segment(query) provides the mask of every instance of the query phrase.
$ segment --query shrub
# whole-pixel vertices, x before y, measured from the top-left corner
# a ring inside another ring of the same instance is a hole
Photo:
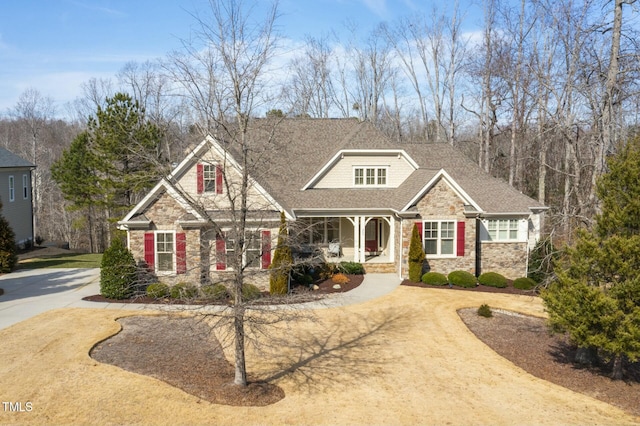
[[[226,286],[221,283],[216,284],[212,284],[206,285],[201,288],[201,291],[204,297],[208,299],[219,300],[224,300],[229,298],[229,293]]]
[[[197,297],[198,291],[196,287],[187,283],[181,282],[174,285],[170,290],[170,294],[171,298],[178,299],[187,299]]]
[[[146,291],[147,296],[154,298],[163,298],[169,296],[170,292],[169,286],[164,283],[159,282],[150,284],[147,288]]]
[[[293,261],[291,249],[288,245],[288,232],[284,212],[281,212],[279,234],[278,233],[277,245],[275,249],[274,254],[270,268],[270,294],[286,294],[288,290],[289,278],[289,274]]]
[[[492,272],[487,272],[481,274],[478,278],[478,282],[483,285],[488,286],[500,288],[507,288],[507,279],[502,275],[498,273]]]
[[[345,274],[357,275],[361,275],[365,274],[364,266],[358,262],[352,262],[344,261],[339,263],[339,271]]]
[[[408,260],[409,264],[409,280],[413,282],[420,282],[422,277],[423,265],[425,258],[426,258],[422,242],[422,238],[416,224],[414,224],[410,243]]]
[[[242,287],[242,296],[244,300],[253,300],[257,299],[261,297],[261,292],[259,288],[253,284],[245,283]]]
[[[12,271],[18,262],[17,253],[17,249],[15,239],[15,234],[8,221],[0,213],[0,273],[7,273]],[[2,204],[0,201],[0,209],[2,209]]]
[[[448,280],[451,284],[462,287],[467,288],[471,288],[476,286],[477,280],[475,276],[468,272],[459,270],[451,272],[448,276]]]
[[[540,240],[531,251],[529,255],[528,272],[528,278],[532,279],[537,283],[543,283],[553,276],[554,272],[554,266],[559,257],[559,251],[554,246],[550,237],[548,237]]]
[[[421,280],[425,284],[432,285],[436,285],[440,286],[447,285],[448,283],[447,277],[443,274],[435,272],[428,272],[423,275]]]
[[[101,261],[100,284],[100,293],[105,297],[113,299],[125,299],[132,296],[136,277],[136,263],[131,253],[126,247],[122,239],[115,236],[110,246],[104,253]]]
[[[533,289],[536,285],[536,281],[530,278],[526,277],[522,277],[522,278],[515,279],[513,283],[514,288],[524,290],[529,290]]]
[[[349,282],[350,281],[348,277],[345,275],[341,273],[338,273],[331,278],[332,282],[336,283],[337,284],[345,284]]]
[[[487,304],[483,304],[478,308],[477,313],[480,316],[484,317],[489,318],[493,316],[491,309]]]

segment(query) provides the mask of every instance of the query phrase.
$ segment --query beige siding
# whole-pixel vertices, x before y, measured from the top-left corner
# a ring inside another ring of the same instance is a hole
[[[221,209],[219,210],[230,209],[230,204],[226,186],[223,190],[222,194],[206,192],[201,194],[197,194],[197,168],[195,162],[192,167],[178,180],[177,187],[185,194],[189,194],[196,202],[208,210]],[[239,201],[240,186],[242,177],[239,171],[229,164],[225,165],[222,159],[216,158],[210,151],[202,157],[202,161],[221,165],[231,183],[231,191],[235,192]],[[255,210],[272,209],[271,205],[265,196],[260,193],[255,187],[250,187],[248,193],[248,206],[250,210]]]
[[[322,178],[313,186],[316,188],[345,188],[354,187],[354,167],[365,167],[370,166],[387,168],[387,187],[399,187],[414,170],[412,166],[402,157],[399,158],[398,154],[392,155],[370,155],[366,156],[346,155],[342,158],[338,160],[336,164],[328,170]]]
[[[16,243],[20,244],[32,238],[32,212],[31,187],[30,174],[29,170],[17,170],[5,171],[0,172],[0,197],[3,207],[1,212],[12,228],[15,234]],[[9,187],[9,176],[13,176],[14,180],[14,200],[11,202]],[[23,175],[27,175],[27,198],[24,197],[23,188]]]

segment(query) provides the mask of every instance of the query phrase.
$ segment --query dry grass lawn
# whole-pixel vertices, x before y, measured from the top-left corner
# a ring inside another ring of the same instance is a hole
[[[285,345],[267,357],[249,351],[248,364],[252,373],[281,387],[285,393],[285,399],[265,407],[242,407],[210,404],[158,380],[94,361],[88,354],[93,345],[119,331],[118,318],[140,312],[97,309],[74,309],[51,311],[0,331],[0,401],[32,403],[31,412],[9,413],[0,409],[0,423],[5,424],[281,424],[534,424],[538,425],[577,424],[638,424],[639,420],[610,405],[531,376],[494,352],[480,341],[465,327],[455,310],[487,303],[491,306],[539,316],[544,315],[540,301],[528,296],[467,292],[451,292],[401,286],[390,295],[370,302],[345,308],[318,310],[316,319],[279,332]]]

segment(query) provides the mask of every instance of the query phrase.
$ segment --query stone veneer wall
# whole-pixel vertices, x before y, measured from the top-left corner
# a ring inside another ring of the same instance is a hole
[[[527,242],[513,243],[483,242],[481,248],[481,256],[482,260],[481,267],[481,272],[496,272],[501,274],[510,279],[514,279],[526,276],[527,260]]]
[[[152,221],[152,227],[147,230],[130,230],[129,235],[129,246],[132,253],[137,262],[144,261],[144,233],[160,230],[180,232],[185,233],[186,243],[186,260],[187,272],[183,274],[159,274],[157,278],[161,281],[171,285],[181,282],[185,282],[197,286],[206,283],[228,282],[233,279],[233,271],[216,271],[215,237],[211,237],[211,233],[198,229],[184,229],[178,224],[178,220],[184,215],[185,211],[173,198],[165,193],[145,211],[145,215]],[[269,272],[265,270],[246,271],[245,282],[253,284],[265,291],[269,286]],[[272,247],[275,245],[278,229],[271,229]]]
[[[475,248],[476,230],[476,219],[464,217],[464,203],[447,183],[441,179],[432,188],[417,204],[417,209],[421,217],[415,220],[404,220],[402,230],[402,277],[408,277],[408,259],[409,247],[414,223],[429,220],[452,220],[465,222],[465,251],[464,256],[458,257],[432,259],[427,256],[427,260],[432,271],[447,274],[455,270],[465,270],[475,275],[476,252]]]

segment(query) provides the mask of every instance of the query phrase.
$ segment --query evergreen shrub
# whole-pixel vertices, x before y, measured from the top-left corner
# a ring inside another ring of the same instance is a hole
[[[454,285],[465,288],[471,288],[476,287],[477,283],[476,277],[472,274],[466,271],[459,270],[449,273],[448,278],[448,282]]]
[[[256,286],[252,284],[246,283],[242,285],[242,296],[244,300],[254,300],[260,298],[262,295],[260,289]]]
[[[194,286],[187,283],[181,282],[174,285],[170,290],[170,294],[171,298],[176,299],[187,299],[196,297],[198,293],[198,289]]]
[[[360,263],[351,261],[344,261],[339,263],[339,271],[345,274],[357,275],[361,275],[365,274],[364,266]]]
[[[201,288],[201,292],[206,299],[219,300],[224,300],[229,298],[229,293],[226,286],[220,282],[216,284],[212,284],[206,285]]]
[[[422,242],[422,238],[416,224],[414,224],[410,243],[408,260],[409,266],[409,280],[413,282],[420,282],[423,274],[423,264],[426,258]]]
[[[489,318],[493,316],[491,309],[487,304],[483,304],[478,308],[477,313],[480,316],[484,317]]]
[[[163,298],[169,296],[170,292],[169,286],[167,284],[160,282],[150,284],[147,288],[146,291],[147,296],[158,299]]]
[[[483,285],[488,286],[499,288],[507,288],[507,279],[502,275],[498,273],[494,272],[487,272],[481,274],[478,278],[478,282]]]
[[[15,233],[4,216],[0,214],[0,273],[7,273],[12,271],[18,262],[17,253],[17,249],[15,239]],[[2,208],[2,204],[0,201],[0,211]]]
[[[136,264],[132,254],[126,247],[122,239],[114,236],[113,240],[109,248],[104,252],[101,263],[100,282],[100,293],[105,297],[113,299],[125,299],[133,296],[137,272]]]
[[[530,278],[526,277],[522,277],[515,280],[514,280],[513,284],[514,288],[524,290],[529,290],[533,289],[536,285],[536,281]]]
[[[436,272],[426,272],[422,277],[422,281],[424,284],[442,286],[447,285],[448,283],[447,277],[443,274]]]
[[[288,293],[289,275],[293,261],[292,253],[288,243],[288,232],[284,212],[281,212],[279,233],[275,250],[270,268],[270,294],[284,294]]]

